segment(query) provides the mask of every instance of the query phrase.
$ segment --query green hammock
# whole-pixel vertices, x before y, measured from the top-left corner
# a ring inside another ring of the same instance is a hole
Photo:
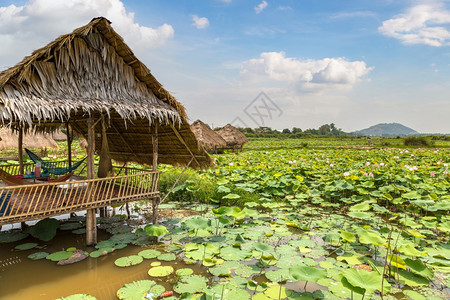
[[[36,164],[40,162],[42,170],[46,173],[57,175],[61,175],[66,174],[73,171],[79,167],[86,159],[88,157],[86,157],[79,161],[73,164],[72,167],[62,168],[54,167],[54,163],[50,162],[43,161],[40,157],[31,151],[25,148],[25,150],[32,161],[33,160]]]

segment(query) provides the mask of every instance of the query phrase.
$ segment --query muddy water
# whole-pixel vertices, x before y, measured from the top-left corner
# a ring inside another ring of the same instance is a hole
[[[90,251],[95,249],[86,249],[84,235],[75,235],[69,232],[58,231],[58,236],[49,242],[40,242],[39,246],[47,246],[43,249],[32,249],[24,251],[13,250],[15,246],[27,242],[37,242],[36,239],[30,238],[14,243],[0,245],[0,299],[26,300],[31,299],[53,299],[78,293],[85,293],[93,295],[99,300],[108,299],[117,299],[116,292],[125,284],[136,280],[151,279],[170,289],[174,281],[167,277],[159,281],[152,278],[146,273],[155,259],[147,260],[138,265],[125,268],[116,267],[113,262],[120,257],[136,254],[147,247],[129,246],[98,258],[90,258],[75,264],[63,266],[59,266],[55,263],[45,259],[34,261],[27,258],[29,254],[40,251],[45,251],[50,253],[72,247],[83,249]],[[175,262],[162,262],[162,265],[172,265],[176,269],[186,267],[193,268],[195,273],[200,274],[205,272],[200,267],[191,265],[187,266],[181,261]],[[98,241],[108,239],[110,235],[99,229]]]

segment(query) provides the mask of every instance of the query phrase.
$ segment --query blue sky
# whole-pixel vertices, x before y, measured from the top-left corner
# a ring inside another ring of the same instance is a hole
[[[346,131],[358,130],[378,123],[398,122],[422,132],[450,132],[450,75],[449,71],[450,1],[324,0],[264,0],[170,0],[127,1],[123,0],[69,0],[56,2],[47,0],[13,1],[0,0],[0,70],[15,64],[33,50],[101,15],[107,17],[140,59],[148,66],[159,81],[185,105],[191,120],[200,119],[211,125],[220,126],[234,121],[236,125],[255,127],[263,125],[279,129],[297,127],[304,129],[317,127],[325,123],[332,123]],[[271,101],[257,98],[263,91]],[[270,116],[269,106],[279,109]],[[264,116],[255,119],[256,108]]]

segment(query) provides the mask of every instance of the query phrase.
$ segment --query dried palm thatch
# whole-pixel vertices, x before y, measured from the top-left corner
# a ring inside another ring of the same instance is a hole
[[[51,148],[56,150],[58,149],[58,145],[49,133],[39,133],[25,132],[23,138],[23,143],[24,147],[29,148],[36,149]],[[0,150],[11,149],[17,149],[18,145],[18,134],[6,128],[0,128]]]
[[[51,133],[53,139],[56,141],[63,141],[67,140],[67,135],[64,133],[59,129]]]
[[[218,134],[227,142],[227,146],[232,147],[237,146],[241,146],[246,143],[248,142],[248,140],[246,136],[236,128],[233,126],[229,124],[228,124],[219,130],[218,129]]]
[[[212,165],[211,159],[198,143],[190,129],[184,107],[159,83],[144,64],[138,60],[131,50],[114,30],[107,19],[102,17],[94,19],[88,24],[58,38],[46,46],[35,51],[15,66],[0,72],[0,125],[12,127],[22,126],[38,131],[53,131],[60,127],[61,123],[68,122],[75,132],[83,137],[87,136],[87,118],[91,116],[95,120],[105,117],[108,127],[106,132],[112,159],[120,161],[134,161],[146,164],[152,164],[152,144],[151,135],[152,127],[157,126],[159,138],[159,154],[158,158],[161,163],[178,164],[187,164],[194,155],[193,167],[206,167]],[[100,151],[101,140],[97,135],[96,152]],[[98,122],[94,130],[101,132]]]
[[[191,129],[199,142],[207,151],[213,151],[219,148],[223,148],[227,146],[226,142],[217,132],[213,130],[206,124],[199,120],[198,120],[191,124]]]

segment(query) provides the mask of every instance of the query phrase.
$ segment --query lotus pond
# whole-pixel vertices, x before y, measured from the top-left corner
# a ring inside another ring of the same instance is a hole
[[[335,299],[449,299],[450,247],[449,243],[450,217],[449,149],[311,149],[300,149],[255,150],[216,156],[217,169],[199,172],[187,172],[171,197],[172,201],[161,205],[161,226],[148,225],[146,217],[147,203],[136,203],[133,218],[127,219],[121,215],[98,219],[101,234],[96,248],[85,248],[83,231],[84,219],[82,215],[63,221],[42,221],[23,232],[17,230],[0,232],[1,284],[0,298],[14,299],[157,299],[166,291],[173,291],[173,295],[164,299]],[[162,172],[179,173],[179,169],[168,166]],[[79,260],[76,264],[61,265]]]

